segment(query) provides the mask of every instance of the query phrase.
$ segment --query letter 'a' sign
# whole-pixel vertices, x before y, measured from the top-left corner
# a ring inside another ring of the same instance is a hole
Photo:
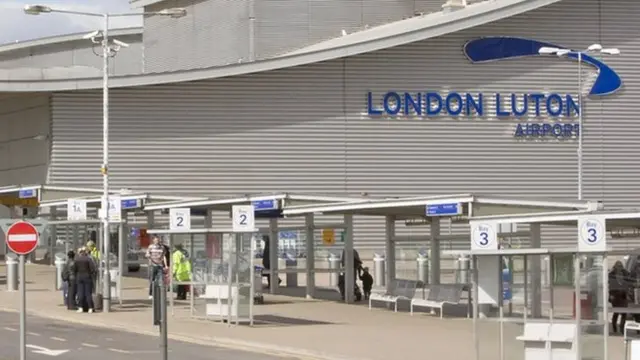
[[[495,222],[479,221],[470,221],[471,251],[492,250],[498,250],[497,229],[497,225]]]
[[[601,216],[587,215],[579,218],[578,223],[578,250],[581,252],[605,252],[607,247],[606,230],[606,219]]]

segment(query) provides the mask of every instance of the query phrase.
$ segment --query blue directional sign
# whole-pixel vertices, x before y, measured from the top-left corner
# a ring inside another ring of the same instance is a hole
[[[19,198],[24,199],[29,198],[33,198],[37,196],[37,190],[35,189],[25,189],[23,190],[19,190]]]
[[[509,268],[504,268],[502,272],[503,292],[503,300],[508,301],[512,299],[511,280],[511,272]]]
[[[139,199],[123,199],[125,200],[121,200],[121,209],[136,209],[141,207],[141,200]]]
[[[278,200],[272,199],[267,199],[263,200],[258,200],[251,202],[254,207],[254,211],[265,211],[276,210],[279,208],[279,204]]]
[[[445,203],[443,204],[438,204],[426,205],[426,216],[454,216],[462,214],[462,203]]]

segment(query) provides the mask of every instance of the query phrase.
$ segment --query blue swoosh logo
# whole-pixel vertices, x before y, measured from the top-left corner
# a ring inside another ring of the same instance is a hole
[[[569,50],[571,49],[550,43],[527,39],[512,37],[486,37],[469,41],[464,46],[463,50],[468,59],[474,63],[478,63],[529,56],[540,56],[539,51],[540,47],[552,47]],[[614,93],[620,89],[622,85],[622,81],[619,75],[607,65],[600,61],[582,52],[582,61],[594,67],[599,71],[595,82],[590,91],[590,95],[595,95],[602,96]],[[567,54],[570,59],[578,60],[578,53],[573,51]]]

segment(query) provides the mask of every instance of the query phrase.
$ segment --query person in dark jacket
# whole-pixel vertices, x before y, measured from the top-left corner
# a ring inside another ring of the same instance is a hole
[[[263,267],[264,269],[269,270],[271,269],[270,256],[270,237],[267,235],[263,235],[262,240],[263,238],[264,245],[262,257]],[[270,274],[264,273],[263,272],[263,277],[267,277],[267,286],[270,287]],[[278,284],[280,284],[282,280],[278,277]]]
[[[83,312],[94,313],[94,307],[92,293],[94,286],[94,276],[96,272],[95,262],[89,256],[86,248],[81,248],[79,251],[79,256],[75,257],[74,272],[76,280],[76,289],[78,296],[78,312]]]
[[[609,274],[609,301],[613,307],[622,308],[626,308],[628,305],[629,280],[630,276],[629,272],[623,266],[622,262],[618,261],[617,260]],[[625,313],[614,312],[612,316],[612,329],[614,333],[618,331],[623,332],[627,314]],[[620,323],[618,328],[618,319]]]
[[[70,250],[67,254],[67,261],[63,270],[62,275],[62,280],[64,281],[65,291],[65,304],[69,310],[76,310],[76,286],[75,263],[75,252]]]

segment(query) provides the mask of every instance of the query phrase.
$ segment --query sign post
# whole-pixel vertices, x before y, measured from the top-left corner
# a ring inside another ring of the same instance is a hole
[[[6,243],[9,249],[19,256],[20,306],[20,360],[26,360],[26,292],[25,269],[25,256],[35,250],[38,244],[39,237],[37,229],[31,223],[24,221],[18,221],[9,227],[6,233]]]

